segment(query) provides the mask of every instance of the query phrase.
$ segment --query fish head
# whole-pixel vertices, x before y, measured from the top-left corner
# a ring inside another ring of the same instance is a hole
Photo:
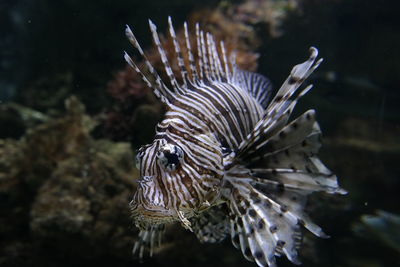
[[[203,138],[204,143],[189,145],[185,142],[178,143],[170,139],[166,140],[162,139],[155,140],[152,144],[144,146],[138,151],[136,158],[140,176],[138,183],[138,188],[131,202],[131,208],[136,225],[140,228],[144,228],[150,224],[163,224],[178,221],[187,226],[189,218],[201,211],[210,207],[219,198],[219,186],[223,173],[222,154],[221,149],[206,145],[209,139]]]

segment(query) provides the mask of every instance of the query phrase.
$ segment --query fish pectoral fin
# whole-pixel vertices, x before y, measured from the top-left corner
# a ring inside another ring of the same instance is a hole
[[[259,182],[255,180],[251,176],[245,177],[243,170],[233,171],[225,177],[225,187],[229,189],[224,192],[224,196],[227,200],[230,215],[231,229],[230,231],[233,245],[241,250],[247,260],[254,261],[260,266],[276,266],[275,256],[284,255],[292,262],[296,264],[300,264],[297,251],[301,243],[301,226],[303,226],[318,236],[323,237],[328,237],[323,232],[321,228],[313,223],[304,212],[304,207],[306,202],[306,198],[310,191],[287,188],[281,184],[270,184],[266,183],[263,187],[258,186]]]
[[[235,166],[235,162],[242,165],[251,170],[251,175],[265,181],[274,181],[278,183],[284,184],[292,188],[302,189],[308,191],[323,191],[333,194],[346,194],[346,191],[340,188],[337,181],[337,177],[318,159],[317,154],[321,146],[321,131],[316,119],[315,110],[309,110],[288,124],[274,127],[268,128],[258,135],[253,135],[243,144],[236,154],[231,166]]]
[[[258,148],[268,143],[270,138],[281,132],[286,125],[293,110],[299,99],[309,91],[312,87],[312,84],[303,89],[298,90],[307,77],[318,67],[322,60],[323,59],[316,60],[318,54],[318,50],[312,47],[310,50],[311,54],[307,61],[295,66],[286,80],[268,105],[262,118],[258,121],[253,130],[240,145],[237,151],[238,158],[242,157],[246,154],[248,155],[254,152],[258,152]],[[314,111],[311,110],[304,114],[314,115]]]
[[[315,118],[315,110],[309,110],[288,124],[287,123],[290,114],[286,113],[277,119],[272,121],[262,121],[258,123],[254,129],[240,145],[235,156],[237,161],[243,162],[249,164],[262,160],[267,157],[272,156],[279,152],[302,143],[306,139],[316,134],[320,138],[321,132]],[[311,146],[308,152],[317,153],[320,146],[320,139],[312,140]]]

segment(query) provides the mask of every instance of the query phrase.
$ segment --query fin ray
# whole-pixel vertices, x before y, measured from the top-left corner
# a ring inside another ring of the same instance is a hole
[[[135,69],[136,72],[140,74],[142,78],[147,85],[154,90],[155,94],[160,98],[162,102],[166,103],[170,103],[175,97],[174,93],[170,91],[164,83],[161,78],[148,59],[136,38],[128,25],[126,25],[125,33],[127,37],[130,42],[137,50],[144,60],[144,62],[151,76],[154,80],[154,82],[149,82],[153,79],[148,78],[140,69],[134,62],[130,56],[125,52],[124,57],[126,61],[131,67]]]
[[[236,83],[238,83],[240,87],[250,92],[252,96],[256,99],[259,104],[265,108],[267,107],[272,91],[272,85],[269,79],[260,74],[255,73],[246,71],[240,69],[236,69],[234,78]]]
[[[162,236],[165,230],[165,226],[163,225],[155,225],[149,227],[145,229],[140,230],[138,238],[135,243],[133,249],[132,254],[138,256],[139,259],[143,259],[145,255],[144,255],[146,250],[150,251],[149,252],[150,258],[153,254],[155,249],[160,246]]]
[[[172,38],[175,51],[178,61],[178,65],[180,69],[180,71],[184,85],[184,87],[187,87],[187,82],[188,78],[187,75],[187,71],[184,61],[181,48],[180,47],[179,42],[177,39],[175,31],[173,26],[171,17],[170,16],[168,17],[169,31]]]
[[[170,65],[164,49],[163,48],[157,32],[157,29],[154,23],[150,20],[149,19],[149,24],[151,32],[152,32],[153,40],[157,48],[163,64],[164,66],[165,71],[168,77],[175,93],[181,94],[184,92],[182,88],[178,83]]]
[[[130,28],[127,25],[125,32],[128,39],[140,54],[147,69],[150,74],[145,73],[140,68],[138,63],[137,65],[127,53],[123,54],[126,61],[135,71],[139,73],[144,81],[164,103],[168,104],[174,101],[178,95],[185,94],[188,89],[192,88],[191,84],[195,84],[200,85],[208,81],[215,81],[230,82],[235,64],[231,62],[231,66],[228,65],[226,51],[223,42],[220,42],[221,56],[219,54],[214,38],[210,33],[201,31],[198,22],[195,27],[196,45],[197,54],[192,52],[192,46],[190,41],[188,27],[186,22],[184,23],[185,53],[182,50],[171,20],[170,16],[168,19],[169,31],[173,44],[178,64],[181,77],[182,75],[183,84],[179,84],[177,79],[173,71],[165,50],[162,45],[156,26],[150,19],[149,24],[153,40],[163,65],[165,74],[167,75],[171,89],[166,85],[149,60]],[[185,56],[187,60],[185,63]]]
[[[214,206],[191,219],[192,227],[194,232],[199,240],[204,243],[205,242],[213,243],[220,242],[224,240],[229,231],[229,226],[227,218],[225,209],[220,206]]]
[[[289,260],[295,263],[299,263],[296,250],[299,245],[300,235],[297,217],[287,215],[283,216],[279,204],[270,199],[263,193],[253,187],[241,178],[236,178],[232,175],[228,181],[232,187],[232,193],[229,197],[231,210],[235,215],[231,232],[236,236],[242,237],[243,241],[239,243],[243,253],[246,258],[254,259],[259,266],[276,266],[275,255],[285,254]],[[232,242],[237,245],[237,241]],[[241,223],[237,222],[241,219]]]

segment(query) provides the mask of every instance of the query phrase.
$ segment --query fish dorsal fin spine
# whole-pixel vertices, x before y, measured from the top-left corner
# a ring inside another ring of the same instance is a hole
[[[265,108],[267,107],[272,91],[272,85],[269,79],[264,76],[260,74],[242,70],[237,68],[234,75],[235,83],[239,84],[241,88],[250,92],[252,96],[256,99],[259,104]]]
[[[195,63],[194,57],[192,52],[191,47],[188,29],[186,21],[184,24],[184,28],[185,40],[189,65],[192,77],[192,80],[197,80],[199,76],[197,70]]]
[[[196,23],[196,39],[198,58],[198,62],[200,79],[201,81],[204,77],[204,67],[203,58],[204,60],[203,54],[200,37],[200,32],[199,25],[200,24]]]
[[[153,89],[154,93],[166,104],[171,103],[177,96],[185,93],[194,84],[200,85],[212,81],[233,82],[233,71],[236,67],[235,61],[232,56],[229,63],[227,59],[228,57],[223,41],[218,45],[211,33],[201,31],[198,22],[195,27],[196,44],[197,48],[193,51],[187,24],[188,23],[184,22],[184,27],[185,49],[182,49],[173,26],[170,16],[168,20],[170,37],[171,36],[180,73],[183,82],[180,84],[175,76],[166,52],[161,43],[155,24],[149,19],[149,24],[153,39],[155,45],[164,67],[164,70],[169,80],[170,87],[166,85],[149,60],[130,28],[126,25],[126,35],[131,43],[137,50],[142,58],[147,69],[145,73],[125,51],[124,57],[127,62],[135,71],[139,73],[146,84]]]
[[[179,42],[177,39],[175,31],[173,26],[172,23],[171,17],[169,16],[168,18],[169,30],[171,37],[172,37],[176,55],[177,55],[178,63],[178,67],[179,65],[181,75],[183,80],[184,86],[187,87],[187,82],[188,78],[187,75],[187,71],[184,61],[181,48],[180,47]]]
[[[173,93],[169,91],[168,87],[164,83],[161,78],[148,59],[140,45],[129,26],[127,24],[126,27],[125,34],[130,42],[137,50],[142,57],[150,75],[146,75],[134,62],[130,56],[125,51],[124,57],[127,62],[136,72],[140,74],[142,78],[147,85],[154,90],[155,94],[163,101],[161,102],[167,103],[171,102],[174,97],[175,97]]]
[[[158,51],[165,69],[165,71],[167,75],[168,76],[174,92],[179,93],[183,93],[183,92],[180,85],[179,85],[177,81],[170,65],[164,49],[163,48],[160,41],[155,24],[150,20],[149,19],[149,24],[152,34],[154,43],[156,44]]]

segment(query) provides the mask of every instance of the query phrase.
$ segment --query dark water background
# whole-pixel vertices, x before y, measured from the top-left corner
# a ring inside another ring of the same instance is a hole
[[[151,18],[158,26],[159,32],[166,32],[167,16],[171,14],[177,27],[192,14],[207,7],[211,10],[223,5],[238,5],[243,1],[213,1],[175,0],[167,1],[105,0],[89,1],[63,0],[0,0],[0,7],[0,236],[0,266],[140,266],[132,257],[130,250],[136,234],[129,217],[128,204],[135,186],[128,179],[124,188],[120,188],[118,182],[105,179],[98,190],[96,182],[81,183],[82,174],[71,174],[76,164],[90,160],[89,177],[101,176],[104,172],[95,173],[105,164],[96,162],[97,156],[87,155],[86,146],[95,148],[101,155],[118,155],[127,173],[136,173],[130,169],[133,161],[129,143],[134,147],[153,138],[150,133],[141,138],[140,128],[149,129],[145,117],[135,121],[135,135],[130,136],[130,130],[114,123],[109,114],[123,113],[125,117],[140,104],[129,97],[121,101],[110,95],[110,83],[118,72],[125,69],[122,51],[133,51],[124,35],[125,24],[130,24],[145,49],[152,45],[146,19]],[[297,10],[289,10],[282,23],[280,36],[271,36],[262,22],[252,25],[261,40],[255,52],[259,53],[258,70],[278,85],[286,78],[292,66],[305,59],[310,45],[317,47],[325,61],[310,80],[316,86],[296,107],[298,113],[315,108],[325,137],[320,157],[338,175],[341,186],[350,192],[347,196],[313,196],[309,206],[311,216],[332,238],[325,240],[306,235],[302,258],[305,266],[400,266],[400,164],[400,92],[400,29],[396,1],[344,0],[300,1]],[[174,227],[167,234],[167,246],[142,266],[220,266],[256,266],[242,259],[240,251],[234,249],[229,240],[219,244],[201,244],[186,231]],[[72,146],[68,140],[57,143],[70,128],[62,121],[66,112],[64,101],[74,94],[86,107],[86,114],[98,121],[90,129],[90,135],[77,125]],[[73,231],[63,224],[63,215],[70,219],[69,210],[79,210],[88,202],[87,216],[76,212]],[[79,191],[81,187],[94,189],[93,196],[101,195],[97,214],[90,193]],[[112,161],[107,169],[110,180],[121,168]],[[71,176],[79,182],[60,187],[59,182]],[[64,198],[78,206],[51,203]],[[286,259],[279,259],[279,266],[292,266]],[[387,218],[378,211],[390,212]],[[252,1],[255,6],[264,1]],[[64,208],[67,213],[56,213]],[[49,144],[44,141],[56,139]]]

